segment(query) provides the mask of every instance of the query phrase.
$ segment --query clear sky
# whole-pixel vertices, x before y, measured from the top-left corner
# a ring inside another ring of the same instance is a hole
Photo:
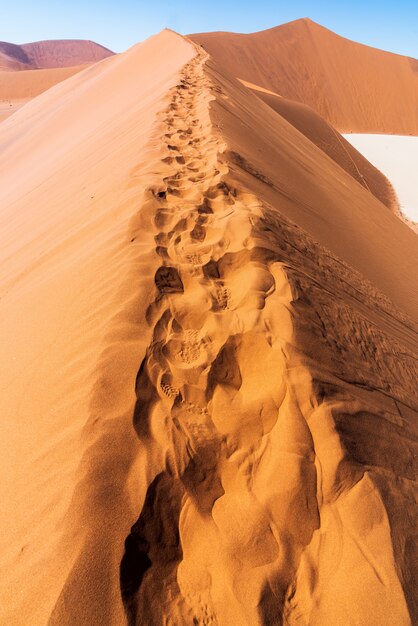
[[[418,58],[418,0],[288,0],[284,1],[262,0],[173,0],[0,0],[0,40],[21,43],[45,39],[91,39],[119,52],[168,26],[182,34],[218,30],[226,30],[238,32],[252,32],[269,28],[302,17],[308,17],[339,34],[359,42],[413,57]]]

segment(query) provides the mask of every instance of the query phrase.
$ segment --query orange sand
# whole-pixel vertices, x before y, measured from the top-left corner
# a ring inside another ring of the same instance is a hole
[[[302,129],[304,117],[287,108],[289,121],[229,74],[200,48],[168,30],[139,45],[76,74],[32,100],[0,125],[0,322],[3,361],[1,388],[1,470],[0,623],[59,626],[196,624],[243,625],[251,624],[408,626],[418,617],[413,580],[417,441],[417,292],[412,288],[418,260],[416,234],[392,213],[333,149],[319,145],[324,130]],[[387,183],[362,160],[357,167],[382,190]]]
[[[28,102],[33,98],[60,82],[80,71],[86,67],[84,64],[80,66],[60,68],[46,69],[11,71],[0,71],[0,122],[8,117],[19,108]]]

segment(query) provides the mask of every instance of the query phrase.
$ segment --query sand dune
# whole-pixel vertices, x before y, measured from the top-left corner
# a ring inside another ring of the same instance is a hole
[[[101,45],[91,41],[83,40],[48,40],[18,45],[5,42],[0,42],[0,52],[3,57],[8,57],[10,63],[16,62],[20,64],[21,68],[10,68],[13,69],[23,69],[68,67],[85,64],[94,63],[107,57],[113,55],[113,52]]]
[[[371,192],[375,197],[392,210],[398,211],[398,201],[394,190],[387,177],[375,167],[346,139],[312,109],[306,105],[284,98],[273,92],[262,88],[246,81],[240,81],[256,95],[271,107],[296,128],[363,186]]]
[[[51,87],[83,69],[87,66],[113,55],[111,51],[91,41],[77,40],[53,40],[20,45],[0,42],[0,122],[8,117],[33,98]]]
[[[60,82],[84,69],[85,65],[80,66],[60,68],[17,71],[0,71],[0,122],[8,117],[22,106],[38,95]]]
[[[21,70],[28,69],[29,66],[27,64],[20,62],[15,58],[9,56],[3,52],[0,52],[0,71],[9,70]]]
[[[114,623],[122,612],[119,588],[119,565],[123,552],[123,541],[136,514],[141,488],[132,503],[126,489],[127,474],[140,449],[131,421],[136,373],[150,334],[141,315],[158,262],[152,235],[146,236],[148,215],[139,210],[149,185],[160,180],[158,172],[168,167],[160,161],[160,137],[155,131],[156,115],[168,105],[167,90],[176,83],[178,70],[193,54],[192,48],[177,37],[174,48],[170,37],[164,34],[126,52],[121,59],[115,56],[78,74],[33,100],[0,126],[1,207],[1,316],[2,373],[1,414],[2,423],[1,460],[1,566],[2,574],[0,624],[44,624],[65,602],[67,587],[77,586],[78,601],[72,612],[52,623]],[[141,76],[142,91],[132,76]]]
[[[418,60],[375,49],[343,38],[309,19],[304,18],[265,31],[249,34],[221,32],[195,34],[190,36],[192,40],[198,43],[235,76],[270,90],[292,100],[308,105],[341,132],[411,134],[418,135]]]
[[[124,53],[95,65],[38,96],[0,125],[1,214],[0,315],[4,365],[1,384],[1,541],[0,622],[7,624],[90,625],[251,624],[407,626],[418,617],[414,594],[417,382],[417,294],[411,287],[418,258],[415,234],[340,162],[248,89],[201,49],[169,30]]]

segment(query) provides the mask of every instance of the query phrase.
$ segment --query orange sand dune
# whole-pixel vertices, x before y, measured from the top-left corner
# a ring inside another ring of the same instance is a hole
[[[77,40],[52,40],[19,45],[0,42],[0,122],[8,117],[31,99],[51,87],[83,69],[87,65],[95,63],[114,54],[111,51],[91,41]]]
[[[0,125],[0,333],[4,364],[0,384],[1,446],[0,623],[56,626],[202,624],[246,626],[250,624],[409,626],[418,619],[414,580],[416,514],[418,295],[412,287],[418,264],[417,236],[363,184],[306,135],[229,74],[201,48],[168,30],[66,80],[33,100]]]
[[[0,121],[8,117],[24,104],[51,87],[87,67],[82,65],[80,66],[72,67],[18,71],[0,71]]]
[[[47,68],[68,67],[85,64],[94,63],[107,57],[113,55],[113,52],[101,45],[91,41],[85,40],[47,40],[18,45],[5,42],[0,42],[0,53],[8,58],[10,62],[14,61],[22,64],[22,69],[39,68]]]
[[[341,132],[355,132],[409,134],[418,135],[418,60],[375,49],[343,38],[309,19],[304,18],[265,31],[249,34],[240,34],[224,32],[203,33],[191,35],[191,39],[198,43],[235,76],[278,93],[282,96],[310,106]]]
[[[378,199],[389,208],[397,212],[399,211],[397,198],[391,184],[385,176],[375,167],[337,131],[314,111],[306,105],[284,98],[273,92],[247,82],[241,81],[261,99],[276,111],[337,163],[356,180],[366,188]]]

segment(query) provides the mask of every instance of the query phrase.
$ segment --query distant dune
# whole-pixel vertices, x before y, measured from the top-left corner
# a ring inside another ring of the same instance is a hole
[[[93,63],[112,55],[112,51],[94,42],[85,40],[48,40],[18,45],[5,42],[0,42],[0,67],[6,67],[9,62],[10,69],[60,68]],[[12,65],[17,63],[20,65],[17,68]],[[4,58],[8,56],[8,60]]]
[[[267,30],[250,34],[240,34],[224,32],[203,33],[190,35],[191,39],[200,44],[233,75],[272,91],[284,97],[308,105],[341,132],[408,134],[418,135],[418,60],[372,48],[343,38],[309,19],[304,18]]]
[[[410,626],[418,617],[414,579],[416,518],[418,294],[413,285],[418,262],[417,235],[376,197],[384,179],[310,110],[285,102],[264,102],[200,47],[168,29],[120,55],[112,56],[37,96],[0,125],[0,335],[2,361],[0,384],[0,623],[20,626],[167,625],[267,626],[276,624]]]
[[[8,117],[34,97],[89,65],[113,55],[111,51],[91,41],[77,40],[52,40],[20,45],[0,42],[0,122]]]

